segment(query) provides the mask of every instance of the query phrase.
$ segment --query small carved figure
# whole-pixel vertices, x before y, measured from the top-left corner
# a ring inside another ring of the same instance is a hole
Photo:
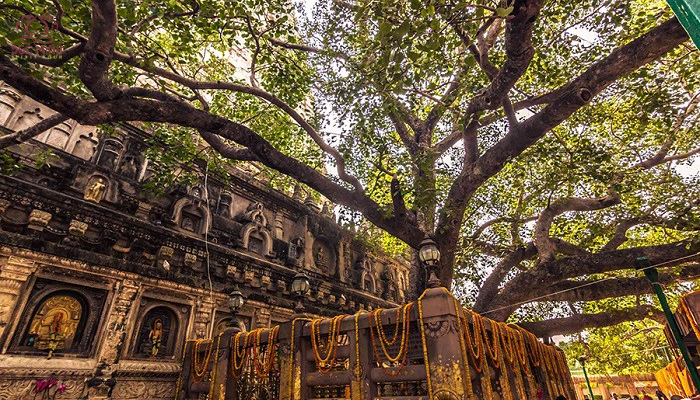
[[[160,347],[162,343],[163,330],[162,325],[162,321],[159,319],[155,319],[153,327],[149,334],[149,339],[152,345],[151,350],[151,359],[154,359],[157,355]]]
[[[324,248],[321,246],[320,248],[319,246],[316,256],[316,262],[317,266],[321,267],[325,267],[326,265],[326,260]]]
[[[183,217],[182,228],[190,231],[194,231],[194,223],[192,219],[188,217],[185,217],[184,219]]]
[[[90,185],[86,189],[84,195],[84,199],[98,203],[102,200],[106,187],[103,178],[99,177]]]

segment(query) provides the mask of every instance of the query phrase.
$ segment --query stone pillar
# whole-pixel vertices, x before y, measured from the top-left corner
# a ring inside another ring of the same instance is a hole
[[[109,366],[113,365],[118,359],[124,341],[127,325],[127,319],[137,294],[140,284],[135,281],[126,279],[115,284],[115,292],[114,305],[109,315],[106,327],[107,335],[101,350],[99,360]]]
[[[198,300],[195,305],[194,334],[194,339],[201,339],[209,337],[209,326],[213,319],[214,309],[215,303],[210,300],[208,296],[206,298]]]
[[[264,307],[256,310],[255,323],[255,328],[268,328],[270,323],[270,311],[268,307]]]
[[[126,279],[116,283],[114,288],[115,296],[113,303],[114,304],[109,315],[106,327],[107,335],[100,351],[99,362],[97,367],[91,378],[86,383],[88,399],[106,400],[110,398],[111,389],[115,386],[116,382],[113,378],[113,374],[116,369],[114,364],[118,362],[124,341],[126,332],[127,319],[140,285],[136,281]]]
[[[5,331],[10,325],[10,320],[17,306],[23,288],[30,275],[35,272],[37,267],[34,261],[12,256],[10,256],[0,267],[0,337],[2,337]]]
[[[468,371],[461,354],[460,331],[452,327],[459,327],[455,305],[455,301],[451,294],[444,288],[437,288],[426,291],[417,303],[418,313],[423,315],[422,326],[419,321],[425,351],[427,356],[426,367],[432,386],[428,388],[430,397],[453,400],[473,397],[471,382]]]

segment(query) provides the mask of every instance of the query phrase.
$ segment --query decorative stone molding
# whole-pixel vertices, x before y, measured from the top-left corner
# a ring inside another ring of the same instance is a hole
[[[174,253],[174,249],[171,247],[165,246],[161,246],[159,250],[158,251],[158,258],[161,259],[169,260],[173,257]]]
[[[196,338],[204,338],[208,337],[210,323],[213,319],[215,302],[213,302],[208,298],[200,300],[196,303],[195,311],[194,332]]]
[[[0,381],[0,399],[27,399],[36,398],[35,391],[37,379],[4,379]],[[84,389],[84,380],[63,380],[58,378],[59,385],[65,385],[65,391],[55,397],[58,399],[77,399],[83,397]],[[44,375],[37,375],[47,379],[51,373]],[[49,393],[54,394],[55,387],[49,390]]]
[[[180,364],[178,363],[155,361],[125,360],[121,360],[118,364],[117,372],[120,376],[128,374],[131,375],[143,375],[145,370],[150,374],[152,373],[159,374],[178,374],[181,369]]]
[[[29,228],[34,230],[41,231],[47,226],[52,217],[52,214],[38,209],[33,209],[28,218],[29,224]]]
[[[4,199],[0,199],[0,215],[4,214],[4,212],[8,209],[11,204],[10,201]]]
[[[35,272],[37,267],[35,263],[31,260],[10,256],[0,270],[0,337],[2,337],[5,329],[14,311],[23,286],[31,274]]]
[[[184,264],[189,267],[193,267],[196,264],[197,260],[197,256],[194,254],[189,253],[185,253],[184,258]]]
[[[155,399],[171,399],[175,397],[176,383],[177,378],[169,380],[155,380],[151,379],[145,380],[118,380],[116,385],[112,394],[112,399],[126,400]]]
[[[255,275],[254,271],[244,271],[244,280],[247,284],[251,285],[255,278]]]
[[[138,282],[126,278],[117,285],[114,301],[114,305],[109,315],[106,325],[106,330],[107,334],[99,357],[100,361],[110,366],[116,362],[125,337],[127,325],[127,318],[131,309],[140,286]]]
[[[71,235],[79,237],[84,235],[88,228],[88,224],[84,222],[76,220],[71,220],[69,228],[69,232]]]

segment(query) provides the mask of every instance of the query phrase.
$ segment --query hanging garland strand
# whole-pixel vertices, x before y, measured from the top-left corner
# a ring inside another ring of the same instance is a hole
[[[329,330],[325,346],[321,345],[320,323],[325,319],[316,319],[311,322],[310,331],[312,350],[317,370],[324,374],[330,372],[334,367],[337,354],[338,343],[338,338],[340,334],[340,323],[347,315],[339,315],[331,319],[329,323]],[[325,347],[325,356],[321,356],[322,347]]]
[[[475,369],[478,373],[482,373],[482,369],[484,350],[483,340],[481,336],[481,330],[480,325],[482,323],[482,317],[470,310],[463,309],[464,312],[469,312],[472,321],[473,331],[470,327],[470,325],[466,318],[463,319],[462,333],[467,344],[468,353]]]
[[[400,313],[397,313],[397,321],[393,341],[387,341],[383,331],[381,313],[384,310],[378,309],[368,314],[368,322],[373,352],[376,360],[386,374],[392,376],[397,376],[403,369],[406,363],[408,352],[408,339],[410,335],[410,310],[414,303],[409,303],[399,308]],[[387,369],[382,361],[374,332],[372,328],[373,322],[376,328],[379,343],[383,353],[388,363],[399,363],[398,368],[394,371]],[[397,341],[399,328],[398,319],[402,319],[401,330],[401,340],[398,353],[394,356],[390,355],[387,348]]]
[[[200,339],[196,341],[192,347],[192,360],[193,360],[191,372],[192,372],[192,380],[196,383],[202,383],[207,372],[208,367],[214,347],[214,342],[210,339]],[[205,342],[209,342],[208,350],[206,352],[203,362],[200,359],[200,355],[201,345]]]

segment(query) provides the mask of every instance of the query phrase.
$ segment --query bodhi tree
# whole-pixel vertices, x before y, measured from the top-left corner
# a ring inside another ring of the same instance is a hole
[[[31,0],[8,0],[1,5],[0,28],[5,39],[0,60],[1,80],[62,114],[37,126],[1,137],[3,147],[30,138],[69,117],[83,124],[100,125],[126,121],[144,123],[157,138],[184,152],[195,152],[200,138],[208,144],[206,156],[222,161],[253,163],[271,174],[304,184],[348,212],[359,215],[375,229],[413,250],[412,296],[424,287],[425,275],[414,254],[425,236],[430,236],[442,252],[438,274],[442,283],[474,301],[474,309],[500,321],[515,315],[524,303],[571,305],[561,318],[528,326],[542,337],[659,315],[643,297],[652,291],[647,281],[632,274],[635,259],[643,255],[662,265],[662,280],[667,283],[695,279],[700,273],[691,256],[698,252],[698,178],[683,175],[681,166],[700,151],[698,132],[698,55],[684,30],[662,0],[564,2],[537,0],[336,0],[318,1],[309,13],[297,13],[288,1],[239,0],[91,1],[56,0],[42,6]],[[22,15],[37,16],[43,12],[55,15],[55,41],[64,45],[60,54],[11,56],[24,35],[15,28]],[[582,303],[634,295],[640,300],[628,307],[585,314]],[[150,155],[166,166],[171,151]]]

